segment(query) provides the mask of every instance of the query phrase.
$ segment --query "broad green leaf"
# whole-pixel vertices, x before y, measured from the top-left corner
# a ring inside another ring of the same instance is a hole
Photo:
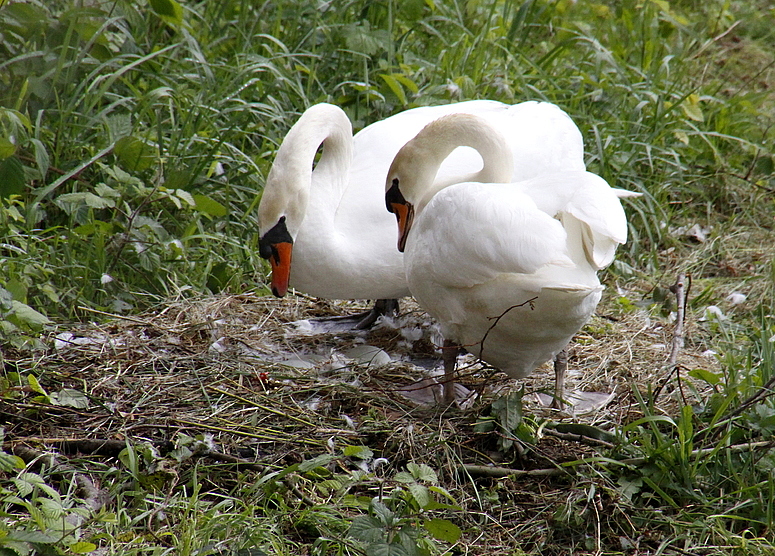
[[[52,392],[49,396],[53,405],[71,407],[78,409],[86,409],[89,405],[89,399],[84,393],[73,389],[65,388],[57,392]]]
[[[13,195],[18,195],[23,193],[26,181],[23,165],[19,159],[15,156],[11,156],[0,161],[0,198],[7,198]]]
[[[305,460],[298,465],[298,470],[301,472],[305,472],[309,471],[318,467],[322,467],[334,460],[337,456],[330,454],[323,454],[309,460]]]
[[[448,520],[444,519],[434,518],[424,522],[423,527],[436,539],[450,543],[454,543],[458,541],[462,534],[461,529],[456,525]]]
[[[403,88],[397,79],[393,75],[385,74],[378,74],[386,83],[391,90],[396,96],[403,106],[407,104],[407,99]]]
[[[50,164],[50,158],[47,150],[43,142],[37,139],[32,139],[29,141],[33,144],[36,162],[41,180],[45,180]]]
[[[438,482],[438,477],[435,471],[431,467],[426,464],[416,464],[413,462],[407,463],[407,469],[417,480],[430,482],[434,484]]]
[[[415,94],[419,92],[419,88],[416,83],[403,74],[393,74],[393,77],[405,87],[411,91]]]
[[[719,384],[721,381],[721,377],[717,374],[705,369],[697,368],[688,372],[689,376],[705,381],[708,384],[713,386]]]
[[[11,278],[5,285],[5,289],[12,297],[12,299],[16,300],[22,303],[26,303],[27,300],[28,286],[21,281],[14,278]]]
[[[97,549],[97,545],[89,542],[83,541],[78,541],[68,547],[71,552],[78,554],[83,554],[95,551]]]
[[[396,516],[384,503],[377,501],[372,501],[371,507],[374,512],[375,516],[380,522],[384,526],[388,526],[392,527],[395,521]]]
[[[11,540],[35,543],[52,544],[57,542],[59,540],[54,536],[50,535],[41,531],[13,530],[5,540]]]
[[[372,458],[374,454],[372,450],[365,446],[345,446],[343,450],[343,455],[350,457],[356,457],[363,460],[367,460]]]
[[[375,543],[383,540],[385,532],[383,524],[376,518],[368,516],[359,516],[354,518],[347,535],[367,543]]]
[[[0,452],[0,471],[8,472],[17,469],[24,469],[25,465],[24,461],[20,457],[13,455]]]
[[[410,483],[415,482],[415,477],[411,473],[405,472],[399,472],[395,474],[394,479],[395,480],[402,483]]]
[[[181,25],[183,21],[183,10],[180,4],[175,0],[150,0],[151,6],[154,12],[167,22],[176,25]]]
[[[52,323],[46,316],[23,303],[14,300],[13,303],[12,314],[23,324],[35,327]]]
[[[407,485],[408,489],[417,503],[421,508],[425,508],[431,501],[431,495],[426,487],[417,483],[411,483]]]
[[[115,208],[115,202],[113,199],[99,196],[92,192],[81,192],[67,193],[59,196],[55,199],[55,203],[70,215],[80,208],[87,206],[94,209]]]
[[[192,207],[197,206],[194,197],[188,192],[182,189],[175,190],[175,194],[178,198],[182,200],[187,204]]]
[[[6,138],[0,136],[0,160],[3,160],[15,154],[17,148],[15,144]]]
[[[226,207],[220,203],[206,196],[198,194],[194,194],[193,197],[196,210],[209,216],[216,217],[223,217],[227,215],[228,211]]]
[[[227,286],[232,274],[229,264],[225,262],[220,262],[213,265],[207,277],[206,283],[207,287],[214,293],[222,292]],[[303,467],[304,463],[301,464]]]
[[[150,168],[157,160],[156,149],[137,138],[133,136],[125,136],[118,140],[115,145],[113,151],[121,165],[128,171],[140,171]]]
[[[389,544],[384,542],[370,545],[366,549],[366,556],[415,556],[419,554],[417,550],[411,551],[407,550],[404,546],[394,543]]]
[[[429,490],[438,494],[440,494],[448,499],[453,502],[456,502],[454,497],[444,488],[439,486],[431,486],[430,485]]]
[[[681,103],[681,107],[688,118],[695,121],[702,122],[704,121],[704,116],[700,104],[700,96],[694,93],[690,95]]]
[[[46,391],[42,387],[37,379],[32,373],[27,376],[27,381],[29,386],[33,391],[43,395],[47,395]]]

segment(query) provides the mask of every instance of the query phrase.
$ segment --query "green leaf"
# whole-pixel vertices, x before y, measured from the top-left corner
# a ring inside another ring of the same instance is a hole
[[[18,195],[23,193],[26,180],[23,166],[19,159],[15,156],[11,156],[0,161],[0,198],[7,198],[13,195]]]
[[[310,471],[318,467],[322,467],[326,465],[335,459],[336,459],[336,456],[331,454],[323,454],[309,460],[305,460],[298,465],[298,472],[305,472]]]
[[[0,471],[8,472],[17,469],[25,469],[25,463],[20,457],[2,452],[0,452]]]
[[[407,469],[415,479],[429,482],[434,484],[438,483],[438,477],[435,471],[429,466],[425,464],[416,464],[411,462],[407,464]]]
[[[372,458],[374,454],[372,450],[365,446],[345,446],[343,450],[343,455],[349,457],[356,457],[363,460],[368,460]]]
[[[375,543],[383,540],[385,532],[382,523],[376,518],[368,516],[359,516],[354,518],[347,535],[367,543]]]
[[[154,12],[167,22],[174,25],[181,25],[183,22],[183,10],[180,4],[175,0],[150,0],[151,6]]]
[[[579,423],[560,423],[555,427],[558,432],[583,436],[611,443],[615,443],[618,439],[615,435],[596,427]]]
[[[97,549],[97,545],[89,542],[83,541],[79,541],[67,547],[71,551],[77,554],[82,554],[92,552]]]
[[[228,263],[224,262],[220,262],[213,265],[207,277],[206,284],[209,289],[214,293],[219,293],[225,289],[232,275],[232,273]]]
[[[196,210],[209,216],[216,217],[223,217],[227,215],[228,211],[226,207],[220,203],[206,196],[198,194],[194,194],[193,197]]]
[[[461,529],[456,525],[448,520],[444,519],[434,518],[424,522],[423,527],[436,539],[450,543],[454,543],[458,541],[462,534]]]
[[[381,541],[381,543],[368,546],[366,550],[366,556],[414,556],[418,554],[417,550],[411,551],[407,550],[404,546],[394,543],[389,544]]]
[[[396,96],[403,106],[407,104],[407,99],[403,88],[397,79],[393,75],[385,74],[378,74],[386,83],[390,89]]]
[[[424,508],[431,502],[431,495],[426,487],[417,483],[411,483],[406,486],[421,509]]]
[[[78,409],[86,409],[89,405],[89,399],[84,393],[73,389],[65,388],[58,392],[54,392],[48,395],[52,404],[58,406],[72,407]]]
[[[50,319],[41,313],[33,309],[27,305],[15,300],[12,303],[12,315],[17,319],[19,324],[21,324],[32,327],[38,327],[47,324],[51,324]]]
[[[188,192],[182,189],[178,189],[174,191],[176,197],[182,200],[191,207],[195,207],[196,203],[192,195]]]
[[[36,162],[40,175],[40,180],[45,180],[50,164],[50,157],[44,144],[39,139],[32,139],[29,141],[33,144],[34,148]]]
[[[54,536],[48,534],[41,531],[34,531],[16,530],[11,532],[5,540],[10,540],[35,543],[51,544],[56,543],[58,539]]]
[[[396,516],[388,507],[388,506],[381,502],[374,500],[376,501],[372,501],[371,508],[374,512],[375,516],[383,526],[392,527],[395,521]]]
[[[3,160],[15,154],[16,150],[16,145],[6,138],[0,136],[0,160]]]
[[[27,381],[29,386],[33,391],[45,396],[47,395],[46,391],[42,387],[37,379],[32,373],[27,376]]]
[[[114,199],[102,197],[90,192],[74,192],[64,194],[59,196],[55,199],[55,203],[66,212],[70,215],[85,206],[95,209],[112,208],[116,207]]]
[[[681,107],[688,118],[694,121],[703,122],[704,120],[704,116],[700,104],[700,96],[694,93],[689,95],[681,104]]]
[[[715,386],[721,382],[721,377],[717,374],[705,369],[692,369],[688,374],[692,377],[701,380],[705,381],[708,385]]]
[[[140,171],[150,168],[156,161],[157,157],[156,149],[137,138],[133,136],[125,136],[118,140],[115,145],[113,151],[121,165],[128,171]]]

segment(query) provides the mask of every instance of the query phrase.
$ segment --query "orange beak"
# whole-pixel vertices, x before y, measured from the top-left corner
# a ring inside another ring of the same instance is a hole
[[[412,205],[406,202],[404,203],[392,203],[391,205],[392,211],[396,216],[398,227],[398,240],[397,247],[400,252],[404,252],[405,247],[408,234],[413,222],[414,213]]]
[[[386,192],[385,198],[387,210],[395,214],[398,225],[398,240],[397,247],[400,252],[404,252],[408,234],[413,222],[414,214],[414,206],[406,200],[400,190],[398,178],[393,178],[391,187]]]
[[[288,242],[277,243],[272,245],[272,254],[269,258],[272,271],[271,287],[274,295],[278,297],[282,297],[286,295],[289,285],[292,250],[293,244]]]

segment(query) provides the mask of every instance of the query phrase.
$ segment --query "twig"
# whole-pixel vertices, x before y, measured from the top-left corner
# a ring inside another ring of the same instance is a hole
[[[479,476],[495,478],[502,478],[510,476],[523,477],[537,477],[554,476],[570,474],[573,467],[595,463],[606,466],[614,464],[626,466],[635,466],[642,465],[649,460],[644,457],[617,460],[596,458],[587,458],[564,464],[563,468],[551,468],[531,470],[523,470],[501,467],[466,464],[460,466],[459,471],[464,472],[472,476]],[[727,450],[733,453],[745,452],[757,449],[769,449],[775,446],[775,441],[762,441],[753,443],[733,445],[723,448],[705,448],[692,451],[688,456],[697,458],[713,454],[722,450]]]
[[[745,410],[775,393],[772,386],[775,386],[775,376],[773,376],[754,394],[742,403],[736,409],[729,412],[721,421],[730,419],[740,414]]]
[[[79,305],[77,308],[84,311],[90,312],[117,319],[127,320],[128,321],[147,326],[153,326],[153,323],[144,319],[140,319],[135,317],[111,313],[99,310],[84,306]]]
[[[552,468],[531,470],[520,470],[502,467],[494,467],[482,465],[464,464],[458,470],[472,476],[496,478],[502,478],[510,476],[521,477],[541,477],[565,475],[570,473],[563,469]]]
[[[677,310],[676,311],[676,320],[671,349],[667,364],[672,367],[676,364],[679,353],[684,347],[684,327],[686,303],[688,289],[685,290],[686,275],[683,273],[679,273],[676,282],[668,288],[676,297]],[[689,289],[691,285],[691,280],[689,277]]]
[[[507,313],[513,309],[522,307],[529,304],[532,310],[534,306],[534,302],[538,299],[538,295],[534,297],[523,302],[512,306],[503,311],[499,316],[495,317],[488,317],[489,320],[493,320],[495,321],[488,329],[485,333],[482,339],[479,343],[480,346],[478,358],[481,360],[484,349],[484,343],[486,339],[490,332]]]
[[[542,431],[546,435],[569,441],[573,441],[592,446],[607,448],[611,449],[615,447],[615,445],[607,441],[576,433],[558,431],[553,429],[546,428]]]

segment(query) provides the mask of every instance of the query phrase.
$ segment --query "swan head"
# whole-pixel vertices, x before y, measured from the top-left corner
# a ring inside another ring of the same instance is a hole
[[[322,103],[309,107],[288,132],[276,154],[275,159],[266,181],[258,209],[259,239],[259,252],[262,257],[269,260],[272,270],[271,288],[275,296],[282,297],[286,294],[289,286],[293,245],[307,213],[313,176],[319,168],[325,168],[324,176],[317,181],[326,181],[326,176],[346,174],[352,155],[352,127],[349,119],[341,108],[327,103]],[[323,150],[318,164],[315,168],[315,156],[322,144]]]
[[[299,182],[306,179],[292,171],[292,161],[286,162],[287,154],[286,140],[284,141],[279,150],[266,181],[258,209],[259,241],[259,255],[270,262],[272,272],[271,287],[273,294],[278,297],[283,297],[288,291],[291,269],[291,259],[294,241],[305,215],[308,202],[308,188],[302,187]]]
[[[453,113],[439,118],[426,125],[414,138],[406,143],[395,156],[387,176],[385,197],[387,210],[396,216],[398,227],[398,249],[403,253],[414,218],[437,192],[452,184],[469,181],[502,183],[510,181],[513,174],[513,160],[511,151],[503,135],[484,119],[476,115],[465,113]],[[452,179],[437,180],[437,173],[445,159],[458,147],[472,147],[478,151],[484,163],[482,169],[474,174],[458,176]]]

